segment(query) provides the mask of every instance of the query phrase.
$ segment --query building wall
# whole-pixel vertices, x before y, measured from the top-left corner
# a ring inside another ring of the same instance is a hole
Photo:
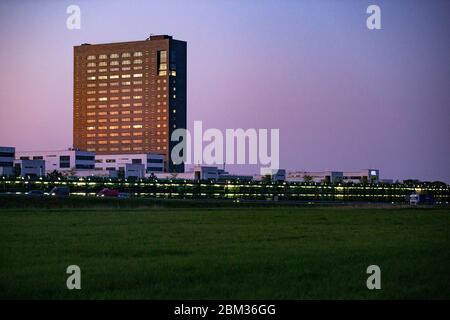
[[[79,170],[89,170],[94,169],[95,165],[95,154],[91,152],[71,150],[64,150],[60,151],[22,151],[16,152],[16,160],[44,160],[45,162],[46,172],[51,172],[55,170],[60,171],[68,171],[76,169]]]
[[[95,166],[96,170],[125,170],[126,164],[143,164],[145,171],[149,173],[154,172],[164,172],[164,155],[154,154],[117,154],[113,155],[96,155],[96,161]]]
[[[9,176],[13,174],[13,164],[15,157],[15,148],[13,147],[0,147],[0,176]]]
[[[166,170],[184,171],[184,166],[170,166],[170,135],[173,130],[179,128],[186,128],[186,42],[172,39],[168,36],[153,36],[143,41],[74,46],[74,126],[73,139],[75,148],[91,151],[100,154],[160,153],[165,155]]]
[[[19,167],[20,176],[25,177],[40,177],[45,176],[46,172],[45,165],[45,161],[43,160],[15,160],[14,162],[15,166]]]

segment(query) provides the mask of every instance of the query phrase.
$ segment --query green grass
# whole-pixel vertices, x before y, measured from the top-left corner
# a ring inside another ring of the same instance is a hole
[[[448,208],[427,209],[307,208],[264,208],[175,209],[165,208],[130,210],[120,209],[76,209],[0,209],[0,298],[61,299],[318,299],[406,299],[446,299],[450,298],[450,217]],[[82,290],[66,290],[66,267],[73,264],[80,265],[82,272]],[[380,265],[382,290],[369,291],[366,287],[366,267],[373,264]]]

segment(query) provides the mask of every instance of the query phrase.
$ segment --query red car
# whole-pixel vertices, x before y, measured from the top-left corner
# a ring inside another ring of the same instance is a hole
[[[102,197],[118,197],[119,195],[119,191],[117,190],[105,188],[104,188],[98,192],[97,196]]]

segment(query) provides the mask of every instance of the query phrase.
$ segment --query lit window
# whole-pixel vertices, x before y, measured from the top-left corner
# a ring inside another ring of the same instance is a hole
[[[99,54],[99,59],[107,59],[107,55],[105,54],[101,54],[100,56]]]
[[[90,87],[96,87],[96,83],[91,83],[87,84],[87,88],[88,87],[92,88]]]
[[[88,111],[87,116],[94,116],[97,114],[94,112],[89,112]]]
[[[135,57],[139,57],[143,55],[143,53],[141,52],[134,52],[133,56]]]
[[[117,115],[120,113],[117,111],[112,111],[108,114],[113,115]]]
[[[95,132],[94,134],[87,134],[87,136],[88,138],[92,138],[96,136]]]
[[[119,77],[119,75],[112,75],[111,74],[110,79],[118,79]]]
[[[123,132],[125,133],[121,133],[121,136],[130,136],[132,135],[128,132]]]
[[[122,53],[122,58],[130,57],[132,55],[129,53]]]
[[[125,78],[130,78],[131,77],[130,74],[124,74],[120,77]]]
[[[91,126],[87,127],[87,130],[90,131],[95,130],[95,126]]]
[[[124,100],[128,100],[132,97],[128,96],[122,96],[121,99]]]
[[[159,71],[158,74],[160,76],[166,76],[167,75],[167,71]]]
[[[87,63],[87,67],[96,67],[96,63],[94,62],[89,62],[91,63]]]
[[[101,80],[105,80],[109,78],[105,75],[101,75],[103,76],[99,76],[98,79]]]
[[[99,83],[99,87],[106,87],[107,85],[107,83]]]
[[[94,73],[97,71],[93,69],[90,70],[87,70],[87,73]]]
[[[132,69],[129,67],[122,67],[122,71],[129,71]]]
[[[110,55],[110,58],[119,58],[119,54],[115,53],[114,53]]]
[[[122,118],[122,122],[129,122],[132,120],[129,118]]]
[[[109,129],[114,130],[119,129],[119,127],[117,126],[110,126]]]
[[[87,80],[96,80],[96,77],[94,76],[91,76],[87,77]]]
[[[131,85],[131,82],[129,81],[124,81],[126,82],[122,82],[122,85]]]
[[[122,65],[127,65],[131,64],[131,61],[129,60],[123,60],[122,63]]]
[[[101,97],[97,100],[100,101],[106,101],[109,99],[106,97]]]
[[[142,99],[142,96],[138,95],[134,96],[133,95],[133,99]]]
[[[142,74],[140,73],[138,74],[133,74],[133,77],[136,78],[142,77]]]
[[[89,55],[88,57],[87,55],[87,60],[95,60],[96,59],[95,55]]]
[[[119,122],[119,119],[117,118],[114,118],[110,119],[111,124],[112,123],[117,122]]]
[[[104,67],[107,66],[107,62],[105,61],[101,61],[103,62],[99,62],[98,66],[100,67]]]
[[[142,59],[136,59],[132,62],[135,64],[142,64],[143,60],[142,62]]]
[[[135,66],[134,65],[133,70],[142,70],[142,66]]]
[[[107,126],[99,126],[98,129],[101,130],[106,130],[107,128]]]
[[[122,125],[121,128],[124,129],[129,129],[132,127],[129,125]]]
[[[141,125],[133,125],[133,128],[136,129],[142,129],[143,126]]]

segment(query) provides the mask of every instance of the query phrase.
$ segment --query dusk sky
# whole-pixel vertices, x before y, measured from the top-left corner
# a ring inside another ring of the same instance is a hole
[[[280,167],[292,170],[347,170],[369,168],[380,169],[381,178],[436,180],[450,182],[449,158],[450,58],[450,1],[286,1],[245,1],[12,1],[1,0],[0,5],[0,31],[1,35],[0,64],[0,146],[16,146],[17,150],[41,150],[66,149],[72,145],[73,45],[142,40],[153,34],[167,34],[188,43],[188,129],[195,120],[202,120],[204,128],[280,128]],[[369,30],[366,26],[366,9],[371,3],[381,6],[381,30]],[[71,3],[81,7],[81,30],[66,29],[66,9]],[[256,172],[255,168],[238,167],[235,172]]]

